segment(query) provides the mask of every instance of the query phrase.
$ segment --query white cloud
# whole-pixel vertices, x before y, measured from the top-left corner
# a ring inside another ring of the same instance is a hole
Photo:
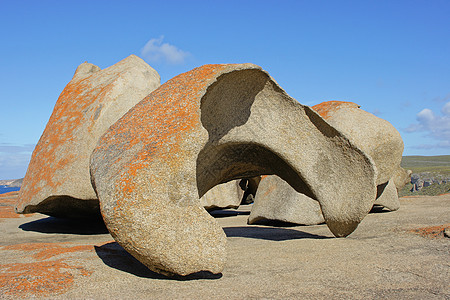
[[[163,43],[164,36],[162,36],[157,39],[154,38],[149,40],[141,50],[141,56],[146,60],[153,63],[158,62],[167,62],[171,64],[182,64],[189,55],[189,53],[177,48],[177,47],[168,43]]]
[[[443,106],[442,111],[442,113],[446,116],[450,116],[450,102],[448,102]]]
[[[410,125],[406,130],[408,132],[424,132],[430,134],[428,135],[438,141],[438,143],[431,145],[423,145],[417,146],[422,149],[441,148],[450,148],[450,102],[448,102],[441,108],[441,115],[437,114],[430,109],[426,108],[419,112],[416,116],[418,122]]]

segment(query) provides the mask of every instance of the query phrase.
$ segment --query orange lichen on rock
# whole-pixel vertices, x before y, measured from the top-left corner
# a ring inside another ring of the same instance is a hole
[[[93,273],[82,266],[73,265],[65,261],[66,257],[60,257],[54,260],[52,258],[66,254],[87,251],[94,251],[94,245],[83,245],[71,246],[67,243],[26,243],[4,246],[0,248],[3,251],[13,251],[32,252],[31,257],[32,262],[22,263],[12,263],[0,265],[0,292],[7,295],[22,297],[43,296],[48,296],[56,294],[61,294],[68,291],[72,286],[77,276],[89,276]]]
[[[116,241],[126,250],[153,271],[167,275],[187,275],[205,270],[214,274],[222,272],[226,255],[226,235],[218,224],[201,206],[199,198],[216,185],[240,178],[281,173],[297,190],[304,190],[320,200],[329,225],[335,236],[345,236],[351,233],[370,209],[376,194],[375,179],[375,168],[369,157],[314,112],[288,96],[266,72],[252,64],[233,65],[206,65],[175,77],[154,91],[131,109],[100,138],[90,158],[91,181],[96,190],[105,224]],[[346,176],[349,188],[332,184]],[[353,178],[358,178],[358,189],[354,189]]]
[[[126,171],[122,173],[121,181],[122,193],[125,195],[133,192],[134,186],[131,180],[139,170],[148,166],[155,157],[175,164],[183,158],[178,156],[179,152],[177,148],[181,139],[185,137],[184,132],[196,126],[201,126],[199,112],[199,103],[189,99],[195,99],[204,87],[205,83],[215,78],[216,74],[227,67],[227,65],[205,65],[189,72],[178,75],[150,94],[133,108],[117,123],[111,126],[102,140],[110,142],[98,144],[97,151],[113,146],[117,152],[124,152],[139,144],[143,145],[132,161],[128,161],[124,167]],[[119,145],[114,142],[117,138],[128,136],[127,143]],[[157,128],[157,130],[149,130],[149,128]],[[119,146],[124,149],[118,150]],[[167,152],[167,147],[171,148]]]
[[[357,104],[352,102],[338,101],[328,101],[316,105],[311,108],[314,110],[325,119],[328,119],[332,113],[338,110],[343,107],[350,107],[357,108],[361,107]]]
[[[450,228],[450,223],[447,223],[447,224],[435,226],[424,227],[410,230],[411,234],[412,233],[418,234],[423,237],[434,238],[440,238],[444,237],[444,230]]]
[[[53,112],[40,139],[46,142],[39,142],[33,152],[24,182],[24,186],[21,190],[21,195],[19,199],[18,207],[22,208],[28,199],[38,194],[44,186],[55,189],[62,183],[53,181],[54,172],[57,168],[71,163],[75,157],[59,159],[60,153],[64,153],[66,148],[70,146],[73,142],[75,136],[74,131],[84,118],[82,111],[88,107],[97,96],[92,93],[89,85],[83,83],[84,81],[70,82],[64,89],[58,99]],[[35,158],[39,155],[39,159]]]
[[[18,196],[19,192],[20,191],[10,191],[12,192],[8,192],[6,193],[0,194],[0,199],[4,198],[15,197],[13,196]]]
[[[265,197],[272,193],[277,187],[274,185],[270,185],[264,193],[263,196]],[[265,175],[263,177],[262,175],[261,181],[268,177],[269,176]]]
[[[6,246],[2,247],[2,250],[14,250],[29,251],[33,251],[37,252],[32,255],[34,259],[43,260],[47,259],[63,254],[82,251],[88,251],[93,250],[94,246],[90,245],[84,245],[68,247],[62,246],[60,244],[50,243],[26,243],[22,244],[18,244]]]
[[[137,56],[132,55],[112,66],[103,70],[92,64],[84,63],[79,66],[74,76],[61,93],[55,105],[53,112],[39,141],[35,148],[24,180],[16,207],[19,213],[40,212],[50,215],[55,214],[59,216],[76,217],[84,217],[90,214],[98,214],[98,206],[92,203],[96,201],[97,197],[91,185],[89,169],[89,159],[98,139],[110,126],[139,101],[160,85],[160,78],[156,71]],[[75,209],[71,210],[69,206],[76,202]],[[77,201],[68,201],[69,197]]]
[[[84,276],[90,276],[91,272],[82,267],[69,265],[61,260],[47,261],[31,263],[17,263],[0,265],[0,289],[4,294],[22,297],[39,296],[47,296],[53,294],[60,294],[66,292],[73,284],[74,278],[74,274]]]
[[[26,214],[24,215],[15,213],[14,208],[14,206],[17,201],[19,191],[14,191],[6,193],[0,195],[0,219],[5,218],[11,218],[28,217],[32,215],[33,214]]]

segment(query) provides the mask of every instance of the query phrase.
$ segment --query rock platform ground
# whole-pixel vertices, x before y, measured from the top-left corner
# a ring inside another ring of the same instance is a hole
[[[149,270],[125,251],[112,239],[102,222],[71,221],[52,218],[40,214],[14,215],[13,207],[17,192],[0,195],[0,299],[30,298],[45,299],[252,299],[450,299],[450,239],[443,236],[443,230],[450,227],[450,194],[438,196],[420,196],[401,198],[401,209],[395,212],[377,212],[369,214],[359,226],[356,231],[346,238],[334,238],[326,225],[270,227],[246,224],[251,206],[241,206],[238,211],[224,210],[213,212],[228,237],[228,256],[225,271],[221,275],[198,274],[185,280],[170,279]]]

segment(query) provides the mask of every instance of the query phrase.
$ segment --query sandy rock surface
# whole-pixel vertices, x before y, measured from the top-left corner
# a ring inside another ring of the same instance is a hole
[[[188,280],[174,280],[150,271],[119,246],[113,239],[101,222],[70,221],[34,214],[27,217],[9,218],[13,213],[13,203],[17,193],[0,196],[1,215],[0,220],[1,237],[0,244],[0,299],[32,298],[43,299],[317,299],[449,299],[450,291],[448,283],[450,276],[449,254],[450,239],[444,236],[444,230],[450,227],[450,194],[433,197],[418,196],[400,199],[401,209],[395,212],[381,212],[369,214],[353,234],[345,238],[335,238],[325,225],[286,227],[271,227],[246,225],[247,219],[251,206],[242,206],[238,211],[230,210],[215,211],[213,215],[226,232],[228,256],[226,267],[221,275],[214,276],[201,274]]]

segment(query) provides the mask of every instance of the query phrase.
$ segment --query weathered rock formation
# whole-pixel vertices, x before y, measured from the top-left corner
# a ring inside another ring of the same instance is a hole
[[[382,192],[379,194],[374,202],[374,205],[378,205],[382,206],[391,211],[395,211],[399,209],[400,207],[400,203],[398,197],[398,191],[393,180],[390,180],[384,188]]]
[[[380,205],[392,211],[397,210],[400,206],[397,189],[401,189],[408,181],[411,172],[400,167],[403,149],[403,142],[399,133],[390,123],[360,109],[358,104],[349,102],[331,101],[318,104],[312,108],[337,129],[343,133],[373,159],[377,169],[377,194],[374,198],[374,204]],[[249,224],[260,222],[264,220],[276,220],[307,225],[319,224],[323,222],[319,203],[313,199],[296,191],[280,178],[268,178],[263,180],[258,189],[254,205],[248,220]]]
[[[217,185],[204,194],[200,199],[200,203],[205,209],[210,210],[226,208],[238,208],[241,203],[244,194],[244,190],[240,187],[240,180],[234,180],[229,182]]]
[[[399,133],[389,122],[378,117],[361,109],[359,105],[351,102],[333,101],[328,101],[311,107],[337,129],[342,132],[358,145],[358,146],[372,158],[377,168],[377,185],[386,183],[392,178],[396,171],[400,166],[404,146],[403,141]]]
[[[396,187],[397,191],[399,191],[407,184],[412,181],[412,172],[413,171],[404,169],[401,167],[399,167],[394,174],[392,179],[391,179],[394,183]]]
[[[359,108],[360,106],[352,102],[330,101],[313,106],[312,108],[337,129],[342,132],[347,136],[359,147],[372,158],[377,169],[377,181],[378,189],[377,198],[373,204],[379,204],[378,199],[382,197],[382,202],[392,208],[399,207],[398,195],[390,186],[386,191],[386,195],[382,196],[385,188],[389,185],[389,181],[393,180],[397,189],[401,189],[405,185],[406,177],[412,173],[400,167],[404,145],[401,137],[398,131],[387,121],[377,117]]]
[[[104,70],[92,64],[83,63],[77,69],[73,78],[64,89],[57,102],[47,125],[34,151],[21,189],[16,211],[20,213],[40,212],[48,215],[68,217],[86,217],[99,215],[98,200],[95,192],[91,185],[89,169],[89,158],[100,136],[127,111],[160,85],[160,78],[156,71],[139,58],[133,55]]]
[[[255,201],[252,207],[248,220],[249,224],[265,223],[267,221],[279,221],[305,225],[313,225],[325,222],[319,203],[315,200],[305,195],[294,190],[287,182],[275,175],[263,177],[256,192]]]
[[[200,271],[221,272],[225,261],[226,236],[214,218],[201,206],[199,198],[217,184],[240,178],[248,178],[265,174],[276,174],[291,185],[294,189],[315,199],[320,203],[325,221],[335,236],[345,236],[351,233],[370,210],[376,193],[376,173],[372,159],[307,106],[303,106],[286,94],[268,74],[253,64],[232,65],[205,65],[171,79],[135,106],[110,128],[100,140],[91,157],[91,177],[99,199],[103,218],[114,239],[135,257],[153,270],[160,273],[185,275]]]
[[[238,208],[242,204],[250,204],[252,203],[261,178],[262,177],[258,176],[257,177],[247,178],[232,181],[217,185],[204,194],[200,199],[200,203],[206,210],[210,210],[232,208]]]

